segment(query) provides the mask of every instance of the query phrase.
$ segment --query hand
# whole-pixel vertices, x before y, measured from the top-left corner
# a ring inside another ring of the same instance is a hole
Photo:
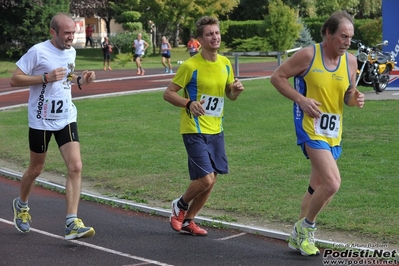
[[[191,114],[195,116],[200,116],[205,114],[205,110],[202,105],[204,102],[205,104],[205,100],[200,100],[202,101],[193,101],[189,107]]]
[[[317,118],[320,117],[321,113],[322,113],[318,106],[322,106],[320,105],[322,104],[313,99],[304,97],[304,99],[299,103],[298,103],[302,111],[308,115],[313,118]]]
[[[354,97],[357,101],[357,104],[356,105],[360,108],[362,108],[364,105],[365,99],[364,94],[357,90],[356,89]]]
[[[231,89],[231,93],[232,95],[237,97],[243,92],[244,88],[244,87],[240,81],[236,78],[235,77],[235,81],[234,79],[233,85]]]
[[[56,69],[52,71],[47,74],[47,82],[51,82],[58,81],[64,79],[67,73],[67,69],[62,67],[58,68],[56,68]]]
[[[82,79],[83,79],[85,83],[83,84],[88,84],[94,82],[95,80],[95,73],[94,71],[90,71],[86,70],[82,72]]]

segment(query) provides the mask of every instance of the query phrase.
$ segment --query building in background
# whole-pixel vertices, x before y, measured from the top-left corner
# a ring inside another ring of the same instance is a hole
[[[86,25],[91,24],[93,28],[93,32],[92,36],[93,40],[93,48],[100,48],[103,41],[103,38],[107,36],[106,22],[100,18],[100,17],[94,16],[90,18],[77,17],[73,17],[75,24],[76,29],[75,36],[73,43],[74,48],[84,48],[86,40],[85,31]],[[121,25],[112,20],[110,24],[110,35],[114,35],[124,31]]]

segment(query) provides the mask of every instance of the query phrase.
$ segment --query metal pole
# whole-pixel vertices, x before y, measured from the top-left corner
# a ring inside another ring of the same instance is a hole
[[[235,54],[235,73],[236,77],[239,77],[239,63],[238,54]]]

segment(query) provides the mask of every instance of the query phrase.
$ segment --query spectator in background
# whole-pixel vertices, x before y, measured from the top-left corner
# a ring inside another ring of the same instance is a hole
[[[88,24],[85,31],[86,36],[86,40],[85,47],[87,47],[88,43],[89,42],[90,42],[90,46],[93,47],[93,38],[92,40],[93,26],[92,28],[91,24]]]
[[[170,44],[165,36],[162,37],[161,50],[162,60],[162,64],[165,68],[165,73],[173,73],[172,68],[171,61],[171,49],[172,49]],[[167,61],[167,65],[166,63]]]
[[[112,69],[110,65],[110,58],[112,51],[112,46],[109,42],[109,41],[108,37],[104,37],[104,41],[102,44],[102,48],[104,60],[103,63],[104,71],[108,70],[107,69],[106,64],[107,63],[108,68],[111,72],[112,70]]]
[[[192,56],[193,56],[198,53],[198,52],[201,47],[201,45],[195,37],[194,35],[191,35],[190,39],[187,45],[187,49],[189,52],[191,57]]]

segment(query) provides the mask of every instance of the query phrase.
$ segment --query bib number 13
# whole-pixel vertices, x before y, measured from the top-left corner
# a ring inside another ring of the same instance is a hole
[[[339,134],[340,122],[340,115],[336,114],[322,113],[320,117],[319,118],[315,118],[314,120],[315,134],[320,135],[331,138],[337,138]]]
[[[222,114],[222,113],[224,106],[224,97],[219,97],[207,95],[202,95],[201,100],[205,100],[205,101],[202,105],[205,110],[205,115],[210,116],[220,117]]]

